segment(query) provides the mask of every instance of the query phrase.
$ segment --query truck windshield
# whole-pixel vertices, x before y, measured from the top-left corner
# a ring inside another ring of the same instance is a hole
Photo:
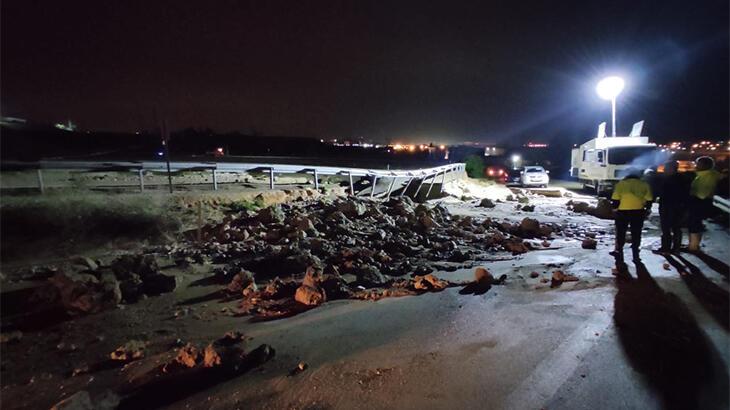
[[[655,165],[656,161],[662,161],[656,157],[661,153],[654,147],[633,146],[635,147],[614,147],[608,149],[608,163],[615,165],[625,165],[629,164],[646,166]]]

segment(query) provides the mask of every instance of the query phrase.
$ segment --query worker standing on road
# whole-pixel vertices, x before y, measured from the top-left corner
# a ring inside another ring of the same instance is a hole
[[[639,251],[640,252],[641,235],[644,219],[650,214],[653,198],[650,186],[645,182],[641,180],[639,171],[630,171],[629,175],[617,183],[612,194],[612,205],[616,210],[615,215],[616,237],[615,250],[609,253],[621,261],[623,260],[623,247],[625,243],[627,230],[630,227],[632,242],[631,246],[633,259],[636,262],[640,261]]]
[[[674,252],[679,252],[681,244],[682,238],[681,224],[686,211],[689,194],[689,185],[684,175],[678,172],[678,162],[673,160],[664,164],[664,172],[662,177],[658,183],[656,193],[659,197],[659,206],[660,222],[662,234],[661,239],[661,247],[655,252],[663,254]]]
[[[714,169],[714,160],[710,157],[705,156],[699,158],[695,161],[696,167],[695,177],[690,186],[690,193],[688,205],[689,215],[688,223],[689,237],[689,241],[688,252],[700,252],[700,244],[703,230],[704,232],[703,219],[708,217],[713,208],[712,201],[717,184],[722,175]]]

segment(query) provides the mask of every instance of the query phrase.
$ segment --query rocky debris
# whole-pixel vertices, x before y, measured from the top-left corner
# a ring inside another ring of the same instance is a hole
[[[90,271],[95,271],[99,268],[99,264],[95,261],[90,258],[82,256],[79,256],[72,259],[72,263],[73,263],[82,267]]]
[[[481,207],[489,208],[493,208],[497,206],[496,205],[492,200],[488,198],[485,198],[481,200],[478,206]]]
[[[551,288],[559,287],[563,282],[577,281],[580,279],[575,276],[567,274],[560,270],[556,270],[552,272],[551,284]]]
[[[496,280],[491,273],[486,268],[480,267],[475,268],[475,280],[472,282],[467,284],[463,289],[458,292],[461,294],[469,294],[480,295],[486,293],[494,285],[503,285],[506,279],[506,275],[502,275]]]
[[[176,355],[170,360],[137,377],[122,390],[125,395],[119,408],[153,408],[164,407],[192,394],[208,389],[219,383],[224,382],[240,375],[255,367],[262,365],[275,356],[275,351],[271,346],[263,344],[249,352],[244,351],[244,337],[239,333],[227,333],[225,336],[210,343],[203,348],[189,344],[178,350]]]
[[[299,362],[295,368],[290,371],[289,376],[294,376],[304,371],[308,368],[308,364],[307,364],[303,362]]]
[[[529,274],[530,278],[537,278],[539,277],[539,273],[535,271],[533,271]]]
[[[597,248],[597,241],[591,238],[587,238],[582,241],[581,246],[584,249],[593,249],[593,250]]]
[[[533,212],[535,209],[535,205],[523,205],[520,209],[525,212]]]
[[[411,285],[414,290],[419,291],[423,291],[442,290],[448,287],[449,283],[445,281],[441,280],[437,278],[431,274],[426,274],[428,275],[422,276],[418,275],[414,277]]]
[[[170,252],[175,260],[209,261],[219,265],[216,272],[227,281],[227,295],[240,295],[242,311],[252,315],[257,320],[285,317],[317,306],[327,301],[345,298],[371,299],[438,290],[444,286],[428,277],[438,263],[464,264],[477,259],[486,252],[507,252],[518,254],[530,251],[532,246],[522,238],[550,239],[560,228],[553,224],[541,224],[538,220],[528,218],[519,224],[468,216],[454,216],[442,205],[415,204],[409,197],[391,197],[387,202],[380,202],[362,198],[341,198],[333,200],[304,201],[263,209],[255,214],[244,210],[228,216],[220,223],[208,225],[200,228],[205,241],[190,240],[176,245]],[[414,287],[410,280],[401,280],[407,275],[420,277]]]
[[[252,272],[245,270],[241,270],[235,274],[230,282],[227,287],[227,291],[234,294],[239,294],[250,285],[254,282],[254,276]]]
[[[316,306],[322,304],[326,299],[325,293],[322,289],[304,284],[298,287],[295,293],[294,299],[298,302],[308,306]]]
[[[285,217],[281,205],[273,205],[266,208],[261,209],[256,216],[256,219],[260,222],[264,224],[268,224],[279,223],[283,222]]]
[[[663,264],[663,269],[668,271],[671,270],[671,265],[669,263],[665,262]]]
[[[137,360],[143,358],[145,354],[146,344],[145,342],[138,340],[130,340],[110,353],[111,360],[128,362],[129,361]]]
[[[611,201],[605,198],[599,198],[596,206],[592,206],[585,202],[575,201],[571,200],[566,203],[568,209],[578,213],[585,213],[601,219],[614,219],[614,215],[613,208],[611,204]]]
[[[93,399],[92,398],[88,391],[81,390],[55,404],[50,410],[113,410],[117,408],[120,402],[120,398],[114,393],[108,390]]]
[[[47,285],[40,288],[34,295],[34,299],[47,304],[58,304],[69,313],[73,315],[95,313],[114,307],[121,303],[133,303],[145,296],[153,296],[170,292],[176,289],[178,282],[176,277],[162,274],[154,257],[150,255],[125,255],[116,259],[107,267],[96,267],[91,271],[93,261],[87,258],[76,258],[85,261],[82,272],[56,270],[53,276],[47,280]]]

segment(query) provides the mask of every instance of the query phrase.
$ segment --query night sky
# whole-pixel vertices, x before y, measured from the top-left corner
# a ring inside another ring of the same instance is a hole
[[[366,138],[392,141],[435,142],[527,140],[588,140],[600,121],[610,121],[610,104],[595,95],[595,83],[603,74],[625,75],[628,87],[618,102],[619,134],[628,132],[632,122],[646,119],[645,132],[660,142],[674,139],[727,138],[729,133],[729,1],[481,1],[477,2],[317,1],[60,1],[2,0],[2,114],[42,122],[56,122],[70,118],[83,129],[125,131],[154,128],[157,118],[166,118],[173,130],[190,126],[268,135]]]

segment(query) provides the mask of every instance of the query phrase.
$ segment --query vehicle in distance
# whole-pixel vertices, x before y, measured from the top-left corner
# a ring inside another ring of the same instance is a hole
[[[508,173],[507,169],[502,166],[488,166],[485,170],[485,174],[487,178],[499,182],[504,183],[507,181]]]
[[[525,166],[521,172],[520,177],[520,185],[524,187],[534,186],[541,187],[547,187],[549,182],[549,177],[548,175],[549,171],[547,171],[541,166]]]

